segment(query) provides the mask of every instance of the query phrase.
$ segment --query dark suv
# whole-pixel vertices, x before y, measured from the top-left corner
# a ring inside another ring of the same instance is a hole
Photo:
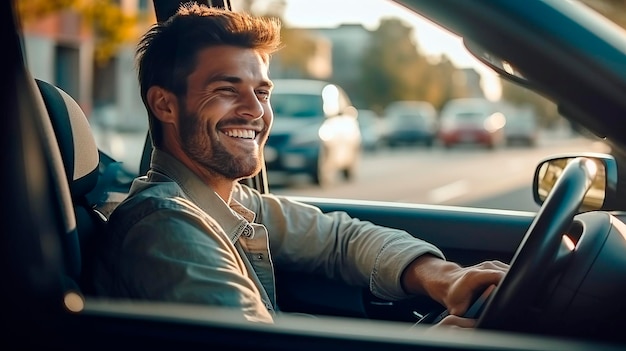
[[[264,151],[267,170],[274,182],[279,180],[279,174],[285,176],[283,180],[289,182],[291,176],[303,174],[309,176],[316,184],[327,185],[333,182],[339,173],[347,180],[355,176],[361,151],[361,136],[357,118],[357,112],[345,91],[338,86],[324,81],[295,79],[275,79],[274,83],[275,87],[271,97],[271,103],[274,113],[274,123]]]

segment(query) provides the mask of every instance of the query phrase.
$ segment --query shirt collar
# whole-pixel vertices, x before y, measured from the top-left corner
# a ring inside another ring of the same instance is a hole
[[[150,169],[168,177],[177,183],[185,194],[187,198],[216,220],[229,237],[233,243],[237,241],[244,227],[250,222],[254,221],[255,213],[245,207],[232,198],[230,206],[208,185],[203,182],[199,177],[174,157],[163,151],[156,148],[152,150]]]

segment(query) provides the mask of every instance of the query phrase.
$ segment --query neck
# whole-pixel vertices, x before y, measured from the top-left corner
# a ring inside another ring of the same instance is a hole
[[[189,159],[184,159],[183,163],[194,173],[207,185],[215,191],[222,199],[225,203],[229,204],[230,202],[231,196],[236,180],[228,179],[222,176],[209,171],[205,168],[201,167],[194,163],[189,161]]]
[[[185,154],[179,149],[170,149],[166,151],[176,158],[197,176],[208,186],[215,191],[215,193],[223,199],[225,203],[229,204],[230,202],[232,192],[237,180],[228,179],[219,174],[210,171],[194,162]]]

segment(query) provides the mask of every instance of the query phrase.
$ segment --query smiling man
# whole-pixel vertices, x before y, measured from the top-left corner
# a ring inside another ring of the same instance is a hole
[[[281,197],[265,194],[240,184],[240,180],[257,174],[263,165],[261,154],[271,128],[273,116],[270,104],[272,87],[268,72],[270,56],[280,48],[280,24],[275,20],[206,7],[191,3],[184,6],[169,21],[154,25],[141,39],[137,51],[141,95],[148,113],[154,147],[149,172],[134,181],[127,199],[115,209],[109,220],[109,232],[100,245],[94,277],[97,291],[103,296],[225,306],[239,311],[249,321],[272,322],[277,314],[274,268],[318,274],[354,285],[368,287],[375,296],[390,300],[403,299],[415,294],[427,294],[448,308],[451,315],[441,322],[470,328],[474,321],[460,317],[468,307],[472,296],[503,278],[508,265],[492,260],[468,268],[446,261],[438,248],[403,231],[379,226],[352,218],[343,212],[323,213],[317,208]]]

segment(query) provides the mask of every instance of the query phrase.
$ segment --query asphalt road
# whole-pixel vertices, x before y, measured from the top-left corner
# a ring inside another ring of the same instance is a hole
[[[359,176],[353,182],[340,182],[326,189],[313,185],[305,178],[293,181],[287,186],[272,186],[273,174],[269,179],[270,189],[273,193],[308,196],[432,204],[530,211],[537,211],[540,207],[533,201],[531,187],[535,169],[540,160],[555,154],[579,152],[602,152],[607,150],[604,145],[582,137],[565,134],[552,133],[543,135],[537,147],[530,148],[521,146],[506,147],[492,151],[474,147],[465,147],[448,150],[437,147],[430,148],[418,147],[398,149],[386,149],[363,155]]]

